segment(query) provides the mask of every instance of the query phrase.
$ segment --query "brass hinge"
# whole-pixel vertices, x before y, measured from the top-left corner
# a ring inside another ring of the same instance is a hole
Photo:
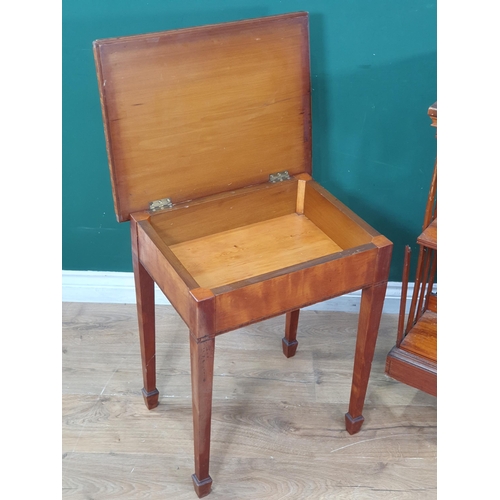
[[[154,201],[153,201],[149,203],[149,210],[153,212],[167,208],[172,208],[173,205],[170,199],[171,198],[166,198]]]
[[[287,170],[283,171],[272,174],[269,175],[269,182],[274,183],[283,181],[288,180],[292,179],[291,178]]]

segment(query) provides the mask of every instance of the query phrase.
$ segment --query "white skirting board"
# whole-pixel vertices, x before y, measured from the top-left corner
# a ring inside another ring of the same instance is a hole
[[[62,302],[120,303],[136,304],[136,300],[133,273],[129,272],[72,271],[62,271]],[[358,312],[360,303],[361,290],[354,292],[310,306],[306,310]],[[401,291],[401,282],[389,282],[384,305],[384,313],[399,314]],[[162,292],[156,286],[155,301],[158,305],[168,305],[169,302]],[[409,283],[407,298],[407,313],[413,290],[413,283]],[[436,291],[436,284],[433,290]]]
[[[136,300],[133,273],[129,272],[74,271],[62,271],[62,302],[118,303],[136,304]],[[306,310],[330,311],[358,312],[361,296],[361,290],[354,292],[307,307]],[[399,314],[401,291],[401,282],[389,282],[384,305],[384,313],[393,314]],[[156,286],[155,301],[157,305],[168,305],[169,301]],[[409,307],[413,289],[413,283],[409,283],[407,301],[407,312]]]

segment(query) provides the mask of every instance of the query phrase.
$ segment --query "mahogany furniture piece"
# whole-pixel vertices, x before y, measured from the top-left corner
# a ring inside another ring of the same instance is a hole
[[[286,357],[294,356],[298,343],[296,337],[300,308],[362,288],[362,293],[350,404],[345,420],[348,433],[358,433],[363,421],[362,412],[388,278],[393,243],[378,233],[312,179],[310,79],[307,13],[295,13],[258,19],[121,38],[97,40],[94,48],[117,221],[130,221],[144,384],[143,397],[149,410],[158,405],[155,371],[154,281],[189,327],[190,339],[195,468],[194,486],[199,498],[210,492],[212,480],[209,474],[210,437],[215,336],[278,315],[287,314],[282,348]]]
[[[403,286],[396,344],[389,353],[386,360],[386,373],[393,378],[432,395],[437,396],[437,294],[432,292],[437,266],[437,161],[434,166],[434,170],[425,211],[422,235],[418,236],[419,251],[414,288],[408,316],[405,327],[405,310],[410,264],[410,247],[406,246],[403,276]],[[432,126],[437,127],[437,102],[429,108],[428,113],[432,121]]]

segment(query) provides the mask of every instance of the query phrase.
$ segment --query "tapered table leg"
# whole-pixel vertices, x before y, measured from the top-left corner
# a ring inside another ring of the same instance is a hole
[[[354,434],[359,431],[364,420],[362,412],[376,343],[387,285],[387,281],[372,286],[362,291],[354,364],[352,384],[349,408],[349,412],[345,415],[346,429],[350,434]]]
[[[145,403],[148,409],[154,409],[158,404],[159,393],[156,387],[155,339],[155,312],[154,289],[154,281],[140,262],[137,254],[137,250],[135,246],[134,231],[134,226],[132,231],[133,235],[132,238],[133,244],[132,251],[138,318],[142,366],[144,386],[142,390]]]
[[[288,358],[292,357],[295,355],[298,344],[296,338],[298,326],[300,308],[286,313],[286,317],[285,336],[282,340],[282,346],[284,355]]]
[[[214,359],[214,337],[201,342],[192,335],[190,335],[191,374],[194,439],[195,472],[192,476],[195,491],[200,498],[210,494],[212,480],[209,474],[211,420]]]

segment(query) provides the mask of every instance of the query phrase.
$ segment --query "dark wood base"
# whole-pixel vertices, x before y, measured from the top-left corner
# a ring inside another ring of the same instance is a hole
[[[152,390],[154,391],[147,392],[143,387],[142,392],[143,396],[146,407],[150,410],[158,406],[159,392],[157,389]]]
[[[200,482],[197,477],[196,474],[193,474],[192,477],[193,482],[195,491],[198,497],[201,498],[209,494],[211,490],[212,480],[212,479],[209,475],[207,478]]]
[[[386,364],[385,373],[392,378],[434,396],[437,396],[437,363],[406,351],[397,347],[393,347],[386,358]]]
[[[351,413],[346,413],[345,416],[345,420],[346,428],[347,432],[351,435],[355,434],[360,431],[362,425],[364,421],[364,417],[361,415],[355,418],[354,418],[349,414]]]
[[[291,342],[288,342],[285,336],[282,340],[282,346],[284,355],[288,358],[293,357],[295,354],[297,349],[298,343],[297,339]]]

